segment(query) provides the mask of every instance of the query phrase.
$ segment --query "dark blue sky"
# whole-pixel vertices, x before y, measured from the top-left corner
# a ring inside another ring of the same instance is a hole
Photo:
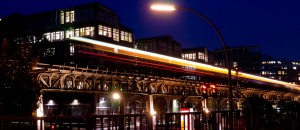
[[[291,59],[296,60],[300,59],[300,1],[294,0],[288,0],[284,1],[278,0],[273,1],[269,0],[0,0],[0,18],[6,16],[15,12],[19,13],[30,14],[77,5],[94,1],[101,3],[112,9],[118,13],[121,19],[121,23],[133,30],[136,38],[142,38],[170,34],[174,39],[182,44],[182,47],[200,47],[205,46],[212,50],[218,48],[222,48],[221,43],[216,34],[210,26],[199,17],[189,12],[180,11],[170,12],[154,12],[149,9],[150,3],[159,1],[176,3],[183,7],[193,9],[207,16],[220,30],[228,46],[260,46],[260,51],[266,54],[279,58]]]

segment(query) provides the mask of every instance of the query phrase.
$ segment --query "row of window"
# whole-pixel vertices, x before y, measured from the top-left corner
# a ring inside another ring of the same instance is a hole
[[[60,14],[60,22],[61,24],[68,23],[73,23],[75,19],[75,13],[73,9],[72,11],[68,11],[64,12],[66,11],[61,11]]]
[[[71,23],[75,22],[75,19],[78,23],[79,19],[81,21],[85,21],[83,20],[89,19],[93,17],[95,17],[92,14],[92,9],[88,8],[86,9],[78,9],[76,10],[76,14],[74,10],[68,10],[70,11],[62,10],[60,12],[60,24]],[[110,14],[107,13],[103,11],[104,12],[98,13],[98,15],[96,17],[102,21],[106,22],[107,23],[115,25],[119,24],[119,20],[115,17],[114,17]],[[76,15],[76,19],[75,18]]]
[[[120,31],[119,33],[119,29],[113,28],[107,26],[101,25],[98,26],[99,31],[98,29],[98,35],[105,36],[111,38],[113,38],[114,41],[119,41],[119,40],[128,42],[132,42],[132,33],[124,31]],[[120,37],[119,35],[120,32]]]
[[[287,70],[289,68],[286,66],[280,66],[280,70],[281,69]],[[297,70],[297,67],[295,66],[292,67],[293,70]],[[268,68],[269,67],[262,66],[262,69]],[[269,68],[271,68],[270,66]]]
[[[293,65],[300,65],[300,62],[292,62]]]
[[[51,42],[56,41],[63,40],[64,38],[64,32],[62,31],[55,31],[57,32],[53,32],[45,33],[44,36],[47,40]]]
[[[64,31],[49,32],[44,34],[44,36],[47,40],[51,42],[55,41],[64,40],[64,38],[70,38],[76,36],[87,36],[94,37],[95,27],[82,27],[84,28],[79,28],[67,30],[64,34]],[[105,36],[111,38],[113,38],[114,41],[119,41],[119,40],[128,42],[132,42],[132,33],[124,31],[120,31],[120,36],[119,33],[119,29],[117,29],[101,25],[99,25],[98,35]]]
[[[283,78],[280,76],[277,77],[278,80],[282,80],[284,77]],[[275,79],[275,76],[269,76],[269,78],[274,79]],[[295,84],[296,84],[296,82],[290,82],[288,83]],[[300,77],[298,77],[297,80],[300,81]]]
[[[196,60],[196,53],[190,53],[188,54],[182,54],[182,58],[184,59],[191,60]]]
[[[185,59],[192,60],[196,60],[196,53],[189,53],[187,54],[182,54],[182,58]],[[198,52],[198,59],[203,60],[206,62],[208,61],[208,57],[206,56],[204,52]]]
[[[47,48],[45,52],[43,54],[44,57],[49,56],[55,56],[55,48],[54,47],[52,48]],[[70,56],[73,56],[75,52],[75,46],[72,44],[70,44],[70,49],[69,47],[70,51],[69,49],[70,53],[69,52]]]
[[[267,71],[262,71],[262,75],[276,75],[276,73],[275,72]],[[285,71],[278,71],[277,74],[280,75],[287,75],[287,72]]]
[[[280,64],[281,64],[281,61],[262,61],[262,64],[277,64],[275,63]]]

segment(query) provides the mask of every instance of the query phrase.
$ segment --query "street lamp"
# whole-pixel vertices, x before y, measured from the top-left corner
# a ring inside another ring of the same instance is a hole
[[[171,5],[163,4],[155,4],[150,7],[152,10],[167,11],[183,10],[189,12],[190,12],[204,19],[214,30],[217,34],[222,44],[224,50],[225,58],[227,66],[228,72],[228,81],[229,99],[229,105],[230,113],[229,115],[231,119],[230,118],[230,123],[231,127],[230,127],[231,129],[233,124],[232,120],[233,102],[232,98],[233,98],[232,88],[231,81],[232,80],[231,75],[231,65],[229,62],[227,47],[225,43],[225,41],[219,30],[213,23],[209,18],[204,15],[194,10],[186,8],[179,7]]]
[[[112,97],[114,101],[112,103],[112,114],[114,115],[115,108],[114,104],[115,100],[119,100],[121,97],[119,93],[115,92],[112,94]]]
[[[113,93],[113,99],[117,100],[121,98],[120,97],[119,93]]]

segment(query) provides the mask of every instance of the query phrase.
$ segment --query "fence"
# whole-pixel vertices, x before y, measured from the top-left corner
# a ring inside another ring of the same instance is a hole
[[[273,115],[269,116],[257,116],[251,112],[247,113],[243,113],[239,111],[232,111],[232,126],[230,126],[229,111],[215,111],[210,113],[197,112],[183,113],[171,113],[159,114],[153,117],[146,114],[115,115],[102,115],[82,116],[78,117],[70,116],[41,117],[0,117],[0,130],[73,130],[150,130],[154,129],[159,130],[232,130],[296,130],[300,129],[300,117],[299,113],[285,113],[284,116]]]

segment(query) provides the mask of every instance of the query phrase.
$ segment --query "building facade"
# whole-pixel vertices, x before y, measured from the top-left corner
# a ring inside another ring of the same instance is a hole
[[[189,60],[190,60],[203,63],[212,64],[214,63],[214,53],[210,51],[205,47],[200,47],[196,48],[183,48],[182,51],[182,59]]]
[[[177,57],[179,58],[181,55],[181,44],[175,41],[171,36],[167,35],[163,36],[151,37],[148,38],[138,39],[136,41],[135,47],[138,49],[147,51],[161,54],[170,56]]]
[[[79,36],[98,40],[129,47],[133,47],[134,40],[132,30],[121,24],[119,16],[112,10],[96,2],[77,6],[55,10],[29,15],[16,15],[6,18],[1,21],[2,28],[7,31],[2,32],[9,32],[10,28],[4,28],[7,27],[15,27],[14,32],[21,32],[18,34],[11,34],[14,42],[18,44],[27,43],[34,44],[40,58],[40,62],[44,63],[68,65],[86,66],[87,65],[103,65],[102,61],[98,61],[90,62],[93,61],[84,56],[87,53],[96,55],[103,52],[95,50],[91,45],[80,43],[70,40],[70,38]],[[14,26],[18,24],[18,28]]]
[[[232,47],[228,48],[228,54],[229,62],[232,63],[232,69],[237,69],[238,71],[250,73],[259,75],[261,71],[260,69],[261,67],[261,60],[262,56],[260,51],[259,51],[257,46],[243,46],[241,47]],[[219,66],[223,66],[223,67],[227,66],[223,49],[219,49],[215,51],[215,65]]]
[[[294,84],[300,84],[300,61],[281,60],[277,60],[271,57],[269,57],[262,60],[261,73],[261,75],[269,78],[276,79],[288,82]]]
[[[65,66],[72,66],[76,68],[97,69],[104,69],[108,71],[115,70],[121,71],[124,70],[132,70],[134,63],[130,62],[125,63],[120,61],[112,60],[113,53],[105,52],[103,50],[97,49],[97,46],[72,40],[70,39],[73,37],[83,37],[118,45],[134,48],[133,47],[134,42],[132,30],[121,24],[119,16],[112,10],[96,2],[65,8],[29,15],[15,14],[2,19],[0,23],[0,43],[8,43],[14,45],[27,44],[31,44],[33,48],[33,52],[39,57],[39,62],[52,65]],[[56,116],[60,115],[75,116],[94,114],[109,114],[112,110],[110,95],[108,94],[90,94],[73,91],[67,93],[59,91],[51,92],[43,90],[43,115],[48,116]],[[77,86],[81,86],[85,83],[79,80]],[[71,86],[76,86],[69,81],[65,82]],[[54,77],[49,75],[48,78]]]

